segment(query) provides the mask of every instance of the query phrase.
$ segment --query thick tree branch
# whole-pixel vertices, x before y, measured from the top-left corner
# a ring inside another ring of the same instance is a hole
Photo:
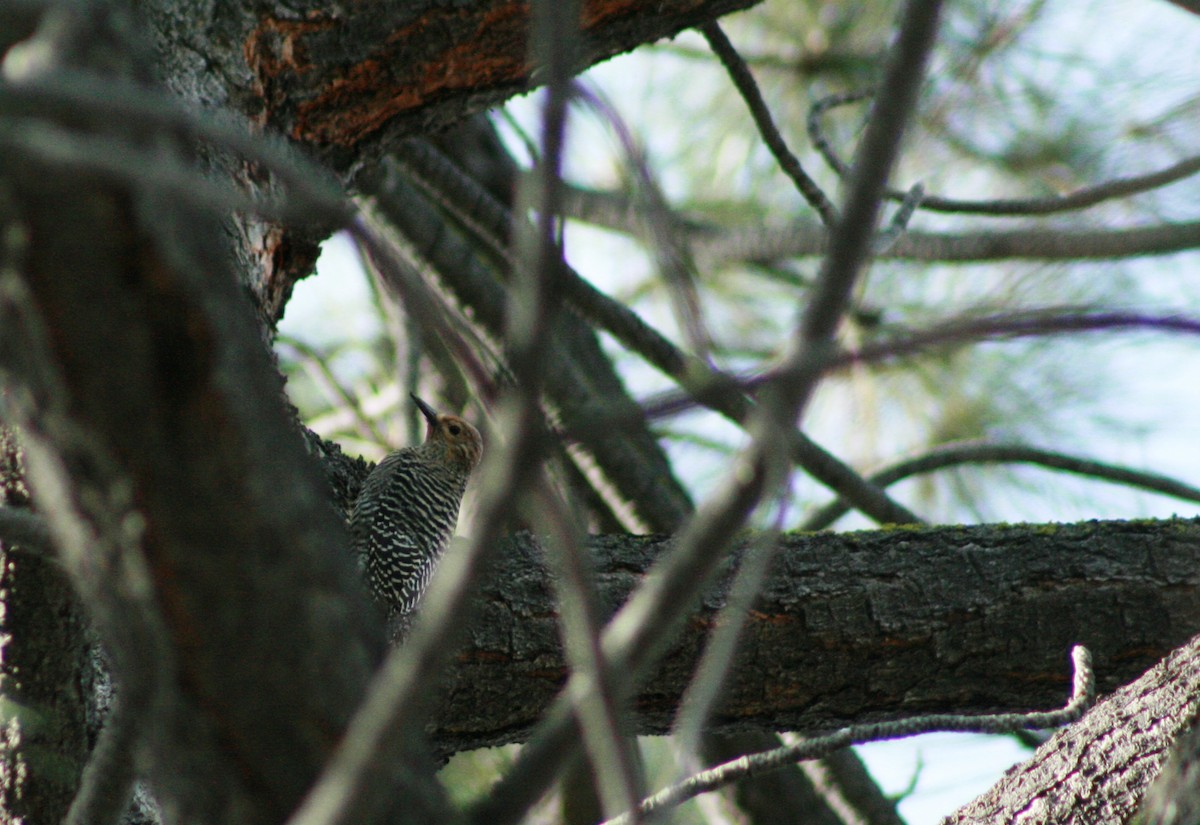
[[[430,133],[540,83],[528,51],[530,4],[502,0],[450,5],[436,0],[403,3],[384,0],[344,7],[315,2],[181,4],[167,0],[154,0],[144,5],[152,18],[168,73],[194,89],[221,96],[216,102],[234,105],[252,119],[314,150],[341,172],[396,145],[397,139],[416,133]],[[581,10],[582,48],[576,65],[580,68],[754,4],[755,0],[670,0],[666,2],[589,0]],[[204,61],[191,61],[194,41],[206,42]]]
[[[1074,643],[1090,647],[1102,692],[1138,677],[1151,664],[1200,630],[1200,521],[1179,520],[1052,525],[909,528],[839,534],[790,534],[751,618],[730,686],[712,724],[718,729],[823,730],[851,723],[934,711],[993,712],[1058,706],[1069,687],[1068,651]],[[560,654],[556,611],[539,550],[528,536],[517,536],[501,548],[497,570],[485,584],[479,616],[448,683],[434,740],[446,752],[523,740],[559,690],[567,672]],[[636,704],[639,733],[655,734],[669,731],[680,696],[700,654],[712,620],[722,602],[732,559],[721,579],[683,629],[661,667],[644,684]],[[591,541],[602,605],[610,612],[623,602],[655,558],[671,550],[669,538],[600,535]]]

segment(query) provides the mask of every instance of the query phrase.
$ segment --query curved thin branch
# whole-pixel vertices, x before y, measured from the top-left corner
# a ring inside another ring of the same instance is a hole
[[[869,723],[845,727],[829,735],[805,739],[795,744],[762,753],[748,755],[698,773],[643,800],[636,813],[640,816],[648,816],[746,777],[793,763],[822,756],[850,745],[907,737],[932,732],[1010,733],[1017,730],[1059,727],[1078,720],[1095,699],[1095,683],[1090,654],[1084,646],[1075,646],[1072,651],[1074,674],[1071,697],[1064,707],[1056,711],[971,716],[937,714],[887,722]],[[634,820],[629,813],[608,821],[603,825],[630,825]]]
[[[865,100],[871,100],[875,94],[874,88],[866,88],[855,91],[836,93],[817,100],[810,106],[806,121],[806,129],[811,141],[826,163],[839,177],[845,177],[849,172],[849,168],[836,152],[822,127],[821,119],[828,112],[836,108]]]
[[[734,85],[746,103],[757,128],[764,141],[784,172],[793,182],[800,193],[817,212],[826,227],[833,227],[837,220],[837,210],[817,184],[804,170],[796,156],[791,152],[775,124],[774,119],[748,67],[726,36],[718,23],[714,21],[701,27],[701,31],[712,49],[725,67]]]
[[[1131,196],[1166,186],[1200,172],[1200,155],[1193,155],[1164,168],[1140,175],[1118,178],[1077,189],[1070,193],[1039,198],[971,200],[930,195],[922,201],[922,207],[930,211],[998,216],[1020,216],[1043,215],[1085,209],[1107,201]],[[841,177],[848,173],[847,165],[839,158],[821,128],[820,117],[831,109],[872,97],[873,91],[864,91],[830,96],[814,103],[807,119],[807,128],[811,139],[831,168]],[[907,194],[904,190],[888,189],[885,196],[902,202]]]
[[[913,476],[964,464],[1025,463],[1137,488],[1187,501],[1200,503],[1200,488],[1166,476],[1018,444],[998,444],[983,442],[967,442],[942,445],[922,455],[900,462],[871,475],[869,479],[872,483],[886,487]],[[803,530],[819,530],[827,528],[849,511],[851,507],[841,500],[837,500],[815,512],[806,519]]]
[[[1194,335],[1200,334],[1200,320],[1176,315],[1155,315],[1127,312],[1103,312],[1084,307],[1071,306],[952,319],[922,330],[866,344],[854,350],[842,350],[827,355],[823,370],[834,371],[854,365],[871,364],[913,355],[925,350],[989,340],[1003,340],[1109,330],[1129,330],[1162,331]],[[695,406],[698,400],[693,394],[668,391],[646,400],[642,405],[647,417],[656,418],[677,413]],[[723,376],[729,387],[750,393],[768,383],[776,373],[772,371],[753,375]]]

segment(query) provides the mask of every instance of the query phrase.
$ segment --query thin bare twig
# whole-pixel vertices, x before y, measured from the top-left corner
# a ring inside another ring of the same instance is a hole
[[[1084,646],[1075,646],[1072,651],[1074,673],[1070,701],[1058,711],[983,715],[936,714],[908,719],[848,726],[826,736],[808,738],[798,743],[767,752],[748,755],[701,772],[678,784],[669,787],[642,801],[638,814],[645,816],[676,806],[684,801],[760,772],[772,770],[795,762],[818,757],[850,745],[906,737],[933,732],[1007,733],[1017,730],[1059,727],[1078,720],[1095,699],[1095,687],[1090,654]],[[628,814],[608,821],[603,825],[627,825],[632,821]]]
[[[855,91],[832,94],[818,100],[811,105],[806,120],[807,133],[814,146],[832,170],[840,177],[849,175],[849,167],[842,161],[826,135],[822,127],[822,118],[828,112],[838,107],[873,98],[875,91],[872,87]]]
[[[930,195],[923,200],[922,207],[930,211],[949,213],[965,213],[998,216],[1021,216],[1044,215],[1085,209],[1110,200],[1128,197],[1163,187],[1196,174],[1200,171],[1200,155],[1192,155],[1162,169],[1140,175],[1115,178],[1098,184],[1082,187],[1066,194],[1040,198],[969,200]],[[814,103],[806,120],[809,136],[830,167],[842,177],[848,170],[821,129],[821,117],[833,108],[869,98],[874,94],[870,89],[858,92],[828,96]],[[902,201],[906,195],[903,190],[889,189],[886,194],[888,198]]]
[[[827,355],[823,371],[830,372],[856,365],[875,364],[943,347],[960,346],[991,340],[1011,340],[1054,335],[1113,330],[1169,332],[1193,335],[1200,334],[1200,320],[1178,315],[1158,315],[1130,312],[1108,312],[1087,307],[1068,306],[1016,311],[952,319],[927,328],[864,344],[855,349],[835,351]],[[697,405],[697,398],[687,392],[669,391],[644,400],[642,407],[648,417],[656,418],[674,414]],[[753,375],[724,376],[729,388],[751,394],[772,380],[776,370]]]
[[[1200,488],[1166,476],[1136,470],[1122,466],[1018,444],[1002,444],[976,441],[940,445],[926,453],[897,463],[869,476],[871,483],[886,487],[913,476],[965,464],[1025,463],[1142,489],[1183,500],[1200,503]],[[824,530],[849,511],[850,507],[843,501],[837,500],[821,508],[806,519],[801,530]]]
[[[583,550],[567,509],[544,475],[537,482],[536,497],[539,518],[548,531],[552,544],[545,556],[553,571],[565,657],[576,677],[569,682],[574,692],[579,724],[605,816],[613,816],[635,807],[642,794],[643,781],[638,769],[639,761],[631,750],[637,742],[622,734],[627,728],[622,719],[623,708],[630,697],[632,686],[618,674],[604,667],[601,639],[602,620],[598,606],[590,559]]]
[[[701,30],[713,51],[721,61],[735,86],[745,101],[761,137],[784,172],[793,182],[800,193],[818,214],[827,228],[832,228],[837,220],[837,211],[819,186],[805,171],[799,161],[787,146],[775,123],[770,111],[747,65],[730,42],[716,21],[704,25]]]

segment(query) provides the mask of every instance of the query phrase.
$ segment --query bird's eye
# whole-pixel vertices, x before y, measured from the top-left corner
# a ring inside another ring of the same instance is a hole
[[[456,436],[460,435],[461,431],[461,427],[456,424],[450,424],[448,427],[448,431],[451,435]]]

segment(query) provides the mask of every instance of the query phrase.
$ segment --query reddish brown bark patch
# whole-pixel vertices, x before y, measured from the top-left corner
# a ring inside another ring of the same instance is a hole
[[[529,87],[532,82],[528,46],[530,4],[525,0],[495,0],[452,6],[446,3],[408,4],[402,10],[382,1],[345,16],[321,8],[295,20],[266,15],[243,41],[242,54],[255,80],[251,91],[262,98],[264,109],[260,121],[309,146],[355,148],[389,130],[404,134],[435,129]],[[755,2],[744,0],[585,0],[581,13],[581,68]]]

